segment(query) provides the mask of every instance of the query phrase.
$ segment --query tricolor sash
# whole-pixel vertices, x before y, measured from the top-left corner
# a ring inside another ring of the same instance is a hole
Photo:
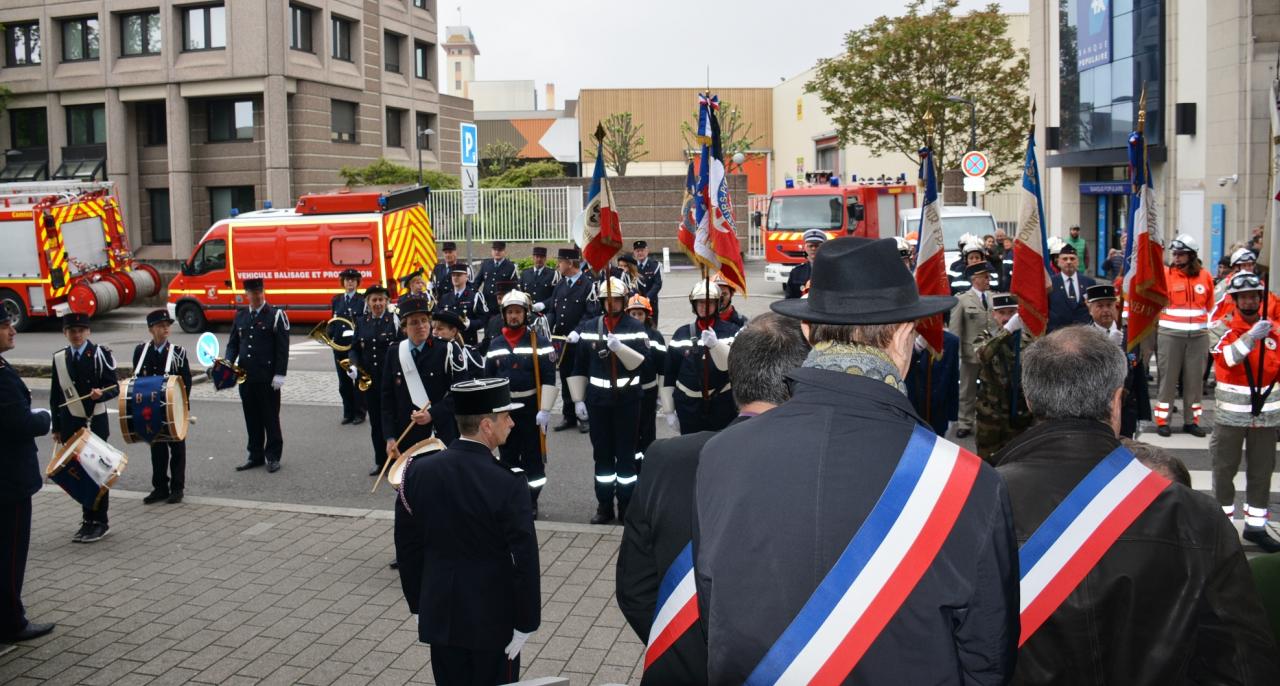
[[[1053,511],[1019,550],[1020,574],[1020,608],[1021,630],[1019,646],[1025,643],[1065,600],[1119,537],[1169,484],[1169,480],[1146,467],[1126,448],[1119,446],[1099,462]]]
[[[850,673],[929,568],[963,510],[982,461],[977,456],[917,425],[882,495],[835,564],[794,619],[746,680],[748,685],[838,683]]]
[[[665,573],[660,586],[657,611],[650,632],[644,658],[644,666],[646,670],[671,647],[692,626],[699,616],[696,594],[691,541],[683,549]]]

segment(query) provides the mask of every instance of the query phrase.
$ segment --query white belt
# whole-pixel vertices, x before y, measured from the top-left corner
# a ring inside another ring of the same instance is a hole
[[[689,397],[698,398],[702,398],[702,390],[691,389],[679,381],[677,380],[675,383],[676,388]],[[723,388],[716,390],[712,390],[708,392],[711,395],[723,393],[730,391],[731,387],[731,383],[726,383]]]
[[[622,388],[640,384],[640,379],[637,375],[632,377],[619,377],[615,383],[611,383],[610,379],[602,379],[594,377],[590,377],[590,384],[597,387],[606,388]]]

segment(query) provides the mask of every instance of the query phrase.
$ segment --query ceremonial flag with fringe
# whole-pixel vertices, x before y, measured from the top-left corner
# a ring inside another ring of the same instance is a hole
[[[1160,312],[1169,301],[1163,257],[1162,236],[1143,133],[1134,130],[1128,140],[1132,190],[1124,258],[1125,270],[1122,289],[1129,311],[1126,339],[1126,350],[1132,351],[1156,329]]]
[[[605,175],[602,129],[597,129],[598,143],[592,181],[590,186],[586,205],[573,224],[572,235],[574,242],[582,251],[583,257],[596,272],[605,269],[612,257],[622,249],[622,238],[619,219],[611,190]]]
[[[1035,136],[1032,130],[1028,135],[1028,139],[1023,171],[1019,228],[1015,237],[1013,275],[1010,290],[1018,299],[1018,313],[1026,330],[1033,336],[1043,336],[1047,327],[1049,312],[1049,291],[1051,287],[1051,270],[1041,188],[1041,183],[1035,151]]]
[[[921,161],[919,177],[924,193],[918,236],[918,252],[915,275],[919,295],[950,295],[950,286],[946,275],[945,248],[942,223],[940,215],[940,200],[933,154],[929,146],[920,150]],[[943,314],[936,314],[917,322],[916,329],[935,358],[943,354]]]

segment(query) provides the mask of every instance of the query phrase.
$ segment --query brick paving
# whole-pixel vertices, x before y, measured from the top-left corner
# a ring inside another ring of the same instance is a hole
[[[32,541],[24,594],[29,618],[59,624],[51,635],[0,650],[0,684],[24,684],[380,684],[433,683],[427,646],[417,642],[416,623],[405,605],[396,572],[386,566],[394,555],[390,512],[285,505],[191,497],[179,505],[143,506],[140,492],[113,492],[111,536],[90,546],[69,542],[79,522],[79,506],[51,485],[35,496]],[[523,651],[524,678],[564,675],[573,685],[638,683],[643,645],[626,625],[614,599],[614,572],[621,528],[538,522],[543,600],[542,624]]]

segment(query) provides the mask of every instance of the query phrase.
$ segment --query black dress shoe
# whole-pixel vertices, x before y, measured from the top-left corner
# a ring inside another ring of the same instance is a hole
[[[393,559],[389,566],[390,569],[398,569],[399,567],[398,559]]]
[[[5,643],[11,643],[30,640],[46,635],[52,632],[55,627],[54,623],[28,623],[26,627],[14,634],[0,638],[0,642]]]
[[[589,433],[589,425],[587,421],[583,421],[578,424],[578,429],[580,434],[585,434]]]
[[[367,475],[372,476],[377,477],[382,471],[382,467],[375,465],[371,469]]]
[[[1270,553],[1280,552],[1280,542],[1271,536],[1265,527],[1252,527],[1246,526],[1243,532],[1242,537],[1244,540],[1255,544],[1265,552]]]
[[[154,504],[165,500],[169,497],[170,493],[154,490],[143,499],[144,504]]]
[[[267,461],[267,469],[268,473],[274,473],[280,470],[280,463],[277,459],[277,461]]]
[[[590,523],[596,525],[608,524],[614,520],[614,513],[612,505],[600,505],[597,509],[597,513],[591,518]]]
[[[104,539],[109,532],[109,525],[104,522],[96,522],[91,524],[91,528],[81,539],[81,543],[92,543]]]
[[[344,417],[341,422],[342,425],[345,425],[352,424],[354,420],[350,417]]]
[[[81,525],[77,532],[73,537],[72,542],[75,543],[83,543],[85,536],[89,534],[94,527],[94,523],[84,520],[83,520]]]
[[[364,423],[365,417],[363,415],[352,418],[351,423],[353,425],[358,425]]]
[[[560,432],[572,428],[577,425],[577,422],[571,422],[566,420],[552,428],[554,432]]]
[[[263,466],[265,463],[261,461],[257,461],[249,459],[235,468],[236,471],[243,471]]]
[[[181,502],[183,498],[183,491],[175,491],[170,494],[166,500],[167,504],[176,504]]]
[[[1157,428],[1157,434],[1162,437],[1170,437],[1172,432],[1170,427],[1166,425],[1158,425]]]
[[[964,438],[972,435],[972,431],[966,428],[957,429],[956,434],[955,433],[956,438]]]
[[[1183,431],[1197,437],[1202,438],[1206,436],[1206,432],[1197,424],[1184,424]]]

